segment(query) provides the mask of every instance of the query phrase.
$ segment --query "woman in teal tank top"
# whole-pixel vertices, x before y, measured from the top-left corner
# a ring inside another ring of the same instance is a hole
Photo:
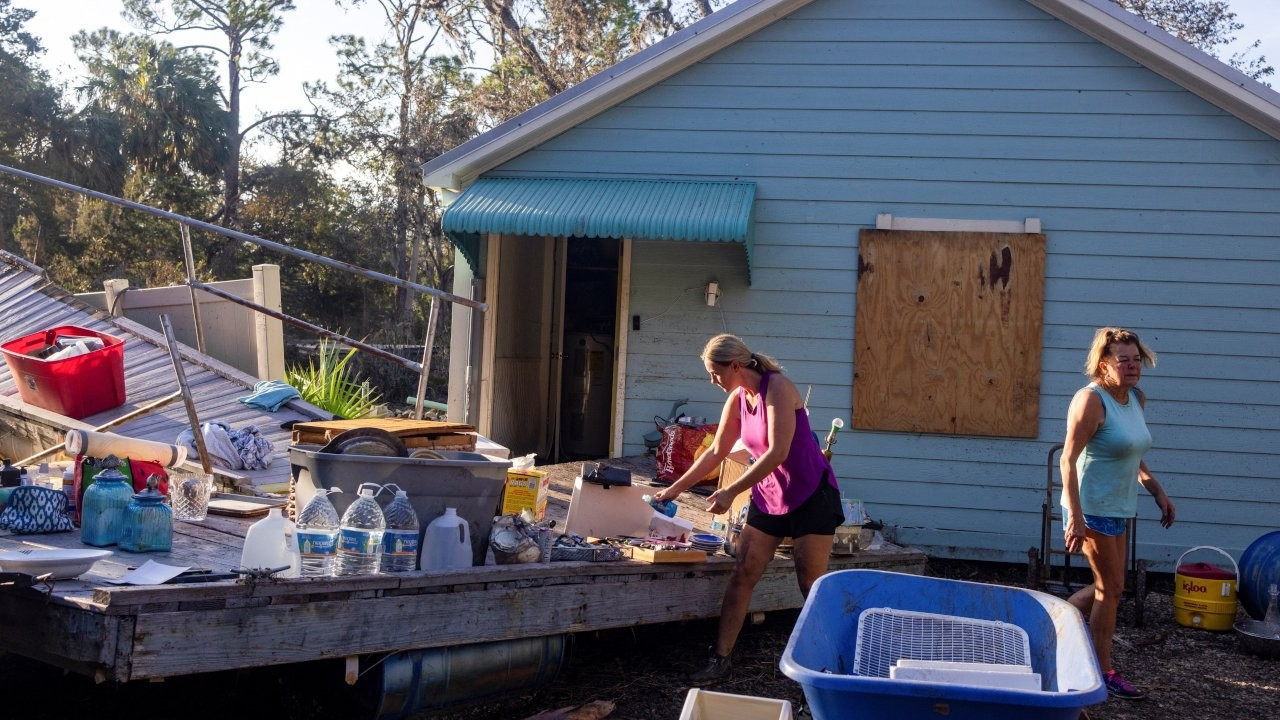
[[[1087,616],[1097,658],[1110,695],[1126,699],[1143,699],[1146,694],[1129,683],[1112,668],[1111,653],[1118,605],[1124,586],[1127,519],[1136,516],[1138,483],[1153,496],[1161,512],[1161,525],[1167,528],[1175,521],[1176,508],[1142,459],[1152,442],[1144,417],[1145,395],[1137,388],[1143,365],[1154,367],[1157,356],[1130,330],[1110,327],[1097,330],[1085,363],[1085,373],[1093,381],[1076,393],[1069,408],[1066,438],[1060,464],[1063,486],[1062,500],[1065,544],[1070,552],[1084,552],[1094,573],[1094,582],[1074,594],[1069,602]]]

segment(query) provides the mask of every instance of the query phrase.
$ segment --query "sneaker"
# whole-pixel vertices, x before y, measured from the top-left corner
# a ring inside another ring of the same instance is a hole
[[[709,653],[709,659],[705,668],[690,675],[688,679],[691,684],[698,685],[714,682],[724,678],[732,668],[731,656],[720,656],[712,649]]]
[[[1110,696],[1123,699],[1132,700],[1141,700],[1146,698],[1146,693],[1132,685],[1119,674],[1113,670],[1104,673],[1104,683]]]

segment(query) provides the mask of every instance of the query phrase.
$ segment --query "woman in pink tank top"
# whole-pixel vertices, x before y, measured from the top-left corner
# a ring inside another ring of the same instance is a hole
[[[806,596],[814,581],[827,570],[835,528],[843,522],[838,486],[831,468],[811,430],[800,393],[772,357],[751,352],[739,337],[724,333],[709,340],[701,356],[712,382],[729,393],[712,446],[675,483],[653,496],[658,500],[673,499],[716,468],[740,438],[755,460],[737,481],[709,496],[708,513],[726,513],[736,496],[750,488],[751,501],[736,553],[736,562],[723,599],[718,634],[707,667],[689,677],[691,683],[701,684],[722,678],[731,669],[731,653],[749,609],[751,594],[784,536],[794,538],[793,554],[800,591]]]

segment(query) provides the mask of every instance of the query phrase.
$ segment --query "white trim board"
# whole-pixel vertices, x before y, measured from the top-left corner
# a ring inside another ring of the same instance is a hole
[[[1008,220],[986,220],[927,218],[910,218],[894,216],[890,214],[877,214],[875,228],[879,230],[952,232],[978,232],[1024,234],[1042,233],[1040,218],[1028,218],[1022,221]]]

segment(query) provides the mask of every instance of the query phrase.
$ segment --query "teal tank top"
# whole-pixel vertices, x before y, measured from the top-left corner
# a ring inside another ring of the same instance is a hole
[[[1136,516],[1139,467],[1145,453],[1152,446],[1152,438],[1146,425],[1143,410],[1136,391],[1130,390],[1127,404],[1121,405],[1110,394],[1095,383],[1091,383],[1088,387],[1098,394],[1105,408],[1105,419],[1077,459],[1076,467],[1079,480],[1082,511],[1086,514],[1103,517],[1127,518]]]

